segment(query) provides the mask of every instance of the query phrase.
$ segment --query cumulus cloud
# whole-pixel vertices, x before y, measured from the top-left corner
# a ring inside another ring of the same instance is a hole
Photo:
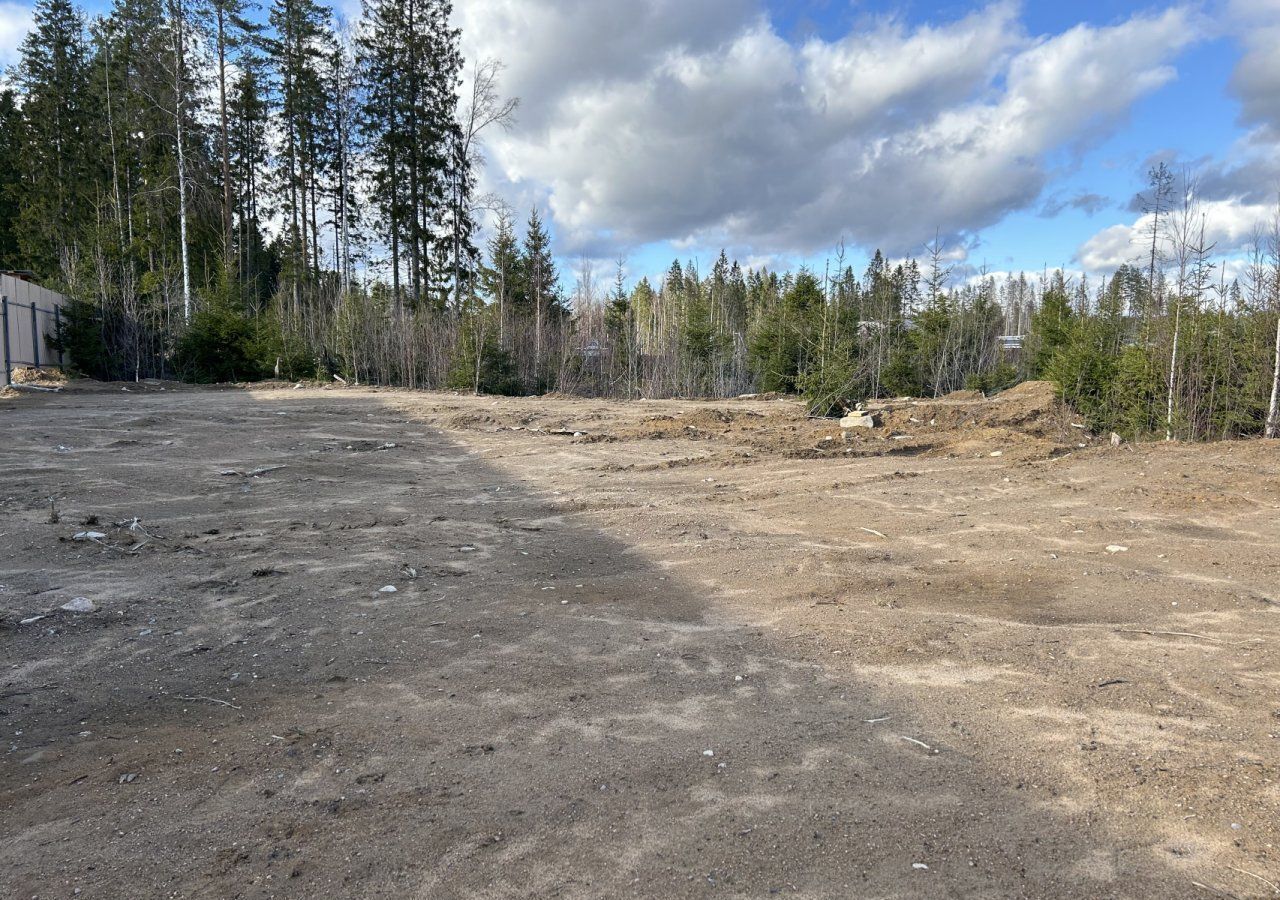
[[[1105,196],[1090,192],[1082,192],[1070,197],[1059,196],[1051,198],[1045,202],[1040,211],[1040,216],[1044,218],[1053,218],[1069,209],[1082,211],[1091,216],[1096,214],[1111,205],[1111,201]]]
[[[841,238],[896,254],[915,251],[939,229],[955,242],[1037,200],[1050,176],[1047,156],[1086,146],[1120,122],[1137,99],[1176,77],[1171,63],[1196,34],[1195,14],[1183,8],[1137,16],[1108,27],[1081,25],[1059,34],[1034,38],[1024,32],[1012,3],[998,2],[951,22],[909,26],[893,20],[873,22],[836,40],[787,41],[749,0],[607,4],[578,0],[462,0],[457,6],[469,57],[497,56],[507,62],[506,87],[522,97],[520,125],[492,140],[490,177],[499,191],[541,199],[551,209],[565,253],[607,253],[660,239],[761,251],[809,252]]]
[[[1267,230],[1274,220],[1277,208],[1275,203],[1251,203],[1233,199],[1206,199],[1201,195],[1198,211],[1204,214],[1205,245],[1213,245],[1215,256],[1231,255],[1249,246],[1258,229]],[[1128,224],[1117,224],[1103,229],[1083,243],[1077,252],[1076,259],[1085,271],[1107,275],[1124,263],[1146,263],[1150,255],[1152,214],[1144,214]],[[1159,241],[1159,251],[1166,256],[1170,251],[1167,238],[1162,235]]]
[[[1280,139],[1280,54],[1276,51],[1280,43],[1280,5],[1273,0],[1230,0],[1229,14],[1244,49],[1244,54],[1234,71],[1230,86],[1242,103],[1241,120],[1247,124],[1261,126],[1269,132],[1272,139]]]
[[[1164,162],[1191,175],[1205,218],[1207,243],[1213,243],[1229,276],[1241,266],[1239,259],[1231,259],[1249,244],[1257,228],[1268,229],[1274,224],[1280,195],[1280,55],[1274,51],[1280,43],[1280,4],[1273,0],[1230,0],[1226,8],[1225,29],[1234,35],[1242,50],[1231,77],[1230,90],[1241,103],[1240,121],[1250,129],[1221,156],[1186,160],[1173,151],[1164,151],[1148,159],[1142,169]],[[1140,260],[1150,254],[1150,215],[1139,215],[1144,205],[1143,195],[1136,195],[1129,205],[1134,221],[1105,228],[1086,240],[1077,250],[1076,259],[1087,271],[1106,273],[1123,263]]]

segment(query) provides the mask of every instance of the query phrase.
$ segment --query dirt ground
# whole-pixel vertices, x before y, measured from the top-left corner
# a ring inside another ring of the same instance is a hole
[[[71,383],[58,392],[10,391],[0,402],[0,889],[3,897],[820,898],[1242,898],[1280,895],[1280,446],[1276,442],[1118,447],[1089,436],[1035,384],[999,397],[888,403],[876,428],[846,435],[785,398],[717,402],[478,398],[363,389],[192,389]],[[82,597],[93,611],[60,610]]]

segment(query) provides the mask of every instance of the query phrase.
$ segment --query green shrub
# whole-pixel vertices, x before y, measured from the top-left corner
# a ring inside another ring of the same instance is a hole
[[[513,395],[521,393],[521,384],[515,373],[511,355],[501,348],[498,342],[495,313],[488,307],[474,310],[464,314],[455,355],[447,377],[447,386],[452,389],[486,394]]]
[[[177,344],[174,363],[183,379],[200,383],[210,383],[255,380],[264,376],[268,372],[255,352],[256,330],[253,322],[229,303],[213,302],[198,310]]]

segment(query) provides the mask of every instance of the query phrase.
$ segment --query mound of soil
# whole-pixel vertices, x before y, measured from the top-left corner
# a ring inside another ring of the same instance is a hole
[[[59,387],[67,384],[69,380],[65,373],[57,369],[26,367],[14,368],[11,377],[12,383],[48,387]]]

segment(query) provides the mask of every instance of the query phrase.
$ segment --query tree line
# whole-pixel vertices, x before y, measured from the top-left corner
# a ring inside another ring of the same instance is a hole
[[[547,227],[536,210],[525,218],[476,188],[486,131],[511,125],[518,103],[501,92],[499,62],[463,60],[448,0],[364,0],[359,20],[344,28],[317,0],[274,0],[266,10],[246,0],[117,0],[106,14],[88,20],[69,0],[41,0],[0,98],[0,268],[27,269],[74,298],[58,340],[83,372],[101,378],[177,377],[200,381],[305,378],[503,393],[562,391],[615,397],[722,396],[771,391],[803,394],[816,414],[833,414],[871,396],[938,396],[960,389],[995,391],[1027,378],[1051,378],[1093,428],[1139,437],[1211,438],[1276,432],[1280,370],[1280,220],[1254,234],[1243,277],[1229,279],[1206,234],[1193,180],[1156,167],[1146,196],[1149,243],[1139,259],[1096,286],[1060,273],[956,279],[938,239],[917,259],[891,261],[878,251],[859,273],[839,247],[821,270],[745,269],[722,252],[706,272],[677,260],[662,277],[628,284],[623,261],[609,278],[584,261],[575,274],[558,272]],[[487,245],[477,246],[480,221],[492,216]]]

